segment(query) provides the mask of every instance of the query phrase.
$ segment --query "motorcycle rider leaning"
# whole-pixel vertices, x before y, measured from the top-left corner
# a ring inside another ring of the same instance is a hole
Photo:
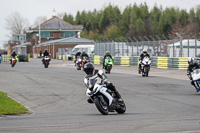
[[[81,55],[80,56],[81,59],[83,59],[83,57],[89,57],[87,53],[86,54],[85,50],[83,50]]]
[[[196,62],[194,62],[194,58],[189,57],[188,59],[188,63],[189,65],[187,69],[187,76],[188,74],[191,81],[191,85],[192,85],[196,88],[197,88],[196,85],[195,85],[193,80],[191,76],[191,72],[193,72],[193,70],[198,69],[200,68],[200,65]],[[197,91],[199,91],[198,89]]]
[[[106,86],[109,89],[113,91],[114,91],[114,92],[116,95],[118,102],[121,102],[122,101],[121,96],[117,90],[116,89],[114,85],[115,84],[113,84],[105,79],[107,78],[106,75],[102,72],[104,71],[95,69],[93,64],[92,63],[89,63],[85,64],[84,68],[84,72],[88,75],[85,78],[89,81],[88,83],[90,84],[86,85],[89,86],[86,88],[91,90],[89,91],[92,91],[93,87],[91,84],[93,83],[89,83],[91,81],[96,81],[96,83],[101,83],[103,82]],[[93,103],[91,99],[86,100],[90,103]],[[95,80],[92,80],[93,79]]]
[[[106,51],[106,54],[103,58],[103,68],[102,69],[106,68],[105,67],[105,61],[106,57],[110,57],[113,61],[113,59],[109,51]]]
[[[143,49],[143,53],[140,55],[139,62],[139,70],[141,70],[141,66],[143,58],[145,57],[149,57],[150,59],[150,55],[147,53],[147,49]]]
[[[194,58],[189,57],[188,60],[188,64],[189,64],[187,69],[187,73],[193,72],[194,69],[196,69],[200,68],[199,64],[196,62],[194,62]]]

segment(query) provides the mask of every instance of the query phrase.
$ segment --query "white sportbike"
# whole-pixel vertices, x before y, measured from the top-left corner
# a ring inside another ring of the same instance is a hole
[[[84,81],[84,82],[86,86],[86,94],[93,103],[95,103],[96,106],[100,113],[104,114],[102,115],[106,115],[110,112],[116,111],[117,113],[121,114],[125,113],[126,109],[126,106],[123,100],[119,102],[118,103],[117,98],[114,92],[114,91],[111,90],[107,88],[105,83],[107,79],[103,80],[102,79],[102,83],[96,83],[95,79],[90,79],[90,82],[89,79],[85,78]],[[100,69],[99,73],[101,74],[103,73]]]

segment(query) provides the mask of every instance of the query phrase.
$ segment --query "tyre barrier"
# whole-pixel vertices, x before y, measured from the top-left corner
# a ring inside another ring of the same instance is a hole
[[[30,54],[26,55],[18,55],[16,56],[17,62],[29,62],[30,60]],[[2,55],[1,58],[2,58],[1,62],[9,62],[11,56],[9,55]]]
[[[167,69],[168,67],[168,57],[157,57],[157,68],[162,68]]]
[[[99,56],[94,56],[94,64],[96,65],[100,65],[101,63],[101,57]]]
[[[121,64],[119,65],[124,66],[130,66],[130,57],[126,56],[128,57],[121,57]]]
[[[151,67],[165,69],[171,68],[178,69],[182,70],[187,69],[188,65],[187,61],[188,59],[188,57],[173,58],[165,57],[151,57]],[[127,57],[129,56],[124,56],[122,57],[113,57],[114,59],[114,65],[129,66],[134,66],[139,65],[139,56],[135,56]],[[103,63],[103,57],[99,56],[93,56],[95,57],[90,57],[92,60],[92,58],[94,59],[93,62],[95,65],[99,65]]]
[[[183,68],[183,70],[187,69],[188,65],[188,61],[187,63],[188,59],[189,58],[182,57],[180,58],[178,58],[178,69],[182,70]]]

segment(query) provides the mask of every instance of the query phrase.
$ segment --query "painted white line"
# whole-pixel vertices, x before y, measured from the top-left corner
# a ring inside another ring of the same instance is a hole
[[[197,131],[184,131],[172,132],[167,132],[170,133],[200,133],[200,130],[195,130]]]

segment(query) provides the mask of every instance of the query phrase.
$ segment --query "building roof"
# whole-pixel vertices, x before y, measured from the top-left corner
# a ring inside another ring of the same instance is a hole
[[[25,47],[29,45],[32,45],[30,44],[32,43],[28,42],[23,44],[17,45],[11,48]]]
[[[71,37],[60,39],[55,40],[47,41],[35,46],[35,47],[48,46],[46,45],[57,44],[92,44],[96,43],[92,40],[82,38],[78,38],[74,36],[75,37]]]
[[[80,25],[73,25],[67,22],[66,22],[63,20],[57,17],[54,17],[50,19],[41,24],[40,25],[40,29],[43,30],[77,30],[77,31],[79,30],[84,26]],[[34,28],[32,29],[34,30],[39,30],[39,26],[38,26]]]
[[[199,40],[191,39],[189,39],[189,47],[194,47],[195,45],[195,43],[199,44],[200,42]],[[182,43],[183,48],[184,46],[187,47],[188,45],[188,39],[184,39],[183,38]],[[174,42],[174,46],[178,48],[179,46],[180,48],[181,42],[179,41],[175,43]],[[173,44],[171,44],[167,46],[169,47],[167,48],[172,48],[173,46]],[[198,47],[199,49],[199,46]],[[195,42],[195,41],[196,41],[196,42]]]

